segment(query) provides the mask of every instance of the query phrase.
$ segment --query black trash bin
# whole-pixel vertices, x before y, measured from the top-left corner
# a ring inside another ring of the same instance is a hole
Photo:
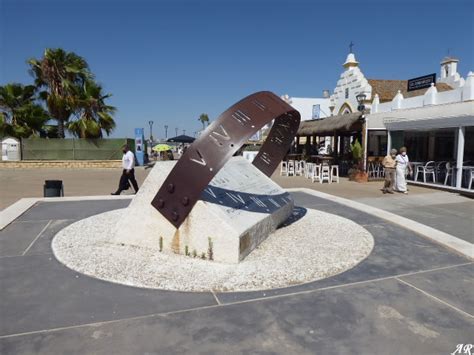
[[[44,186],[44,197],[60,197],[64,196],[64,191],[63,184],[62,180],[46,180]]]

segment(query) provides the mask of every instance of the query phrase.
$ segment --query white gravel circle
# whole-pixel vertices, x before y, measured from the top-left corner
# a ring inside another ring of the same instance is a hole
[[[125,208],[100,214],[74,223],[60,231],[53,240],[52,249],[57,259],[68,267],[78,272],[104,280],[137,287],[183,291],[250,291],[286,287],[329,277],[352,268],[370,254],[374,245],[373,237],[365,228],[348,219],[316,210],[308,209],[305,216],[293,223],[276,231],[239,264],[226,264],[173,254],[163,253],[156,249],[142,248],[113,244],[109,242],[116,223],[122,217]]]

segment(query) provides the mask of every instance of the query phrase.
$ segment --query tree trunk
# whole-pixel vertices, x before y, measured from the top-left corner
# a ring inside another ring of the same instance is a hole
[[[61,138],[65,138],[64,125],[64,121],[60,119],[58,121],[57,119],[58,125],[58,137]]]

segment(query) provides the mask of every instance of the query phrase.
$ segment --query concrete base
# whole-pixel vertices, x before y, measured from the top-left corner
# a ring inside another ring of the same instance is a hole
[[[170,223],[152,206],[151,202],[176,162],[168,161],[157,163],[141,187],[139,192],[133,200],[116,227],[113,243],[156,249],[158,246],[162,251],[203,256],[220,262],[237,263],[243,259],[274,231],[282,223],[291,215],[294,205],[290,195],[246,160],[240,157],[235,157],[230,160],[215,177],[203,193],[184,223],[177,229]]]

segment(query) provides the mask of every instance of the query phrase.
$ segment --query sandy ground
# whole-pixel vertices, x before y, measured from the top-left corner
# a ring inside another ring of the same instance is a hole
[[[107,195],[116,190],[122,170],[110,168],[108,169],[63,169],[44,168],[40,169],[0,169],[0,209],[7,207],[22,198],[29,197],[43,197],[43,185],[45,180],[62,180],[64,185],[65,196]],[[139,187],[145,179],[150,170],[138,166],[135,170],[135,174]],[[122,194],[131,194],[133,189],[125,192]]]

